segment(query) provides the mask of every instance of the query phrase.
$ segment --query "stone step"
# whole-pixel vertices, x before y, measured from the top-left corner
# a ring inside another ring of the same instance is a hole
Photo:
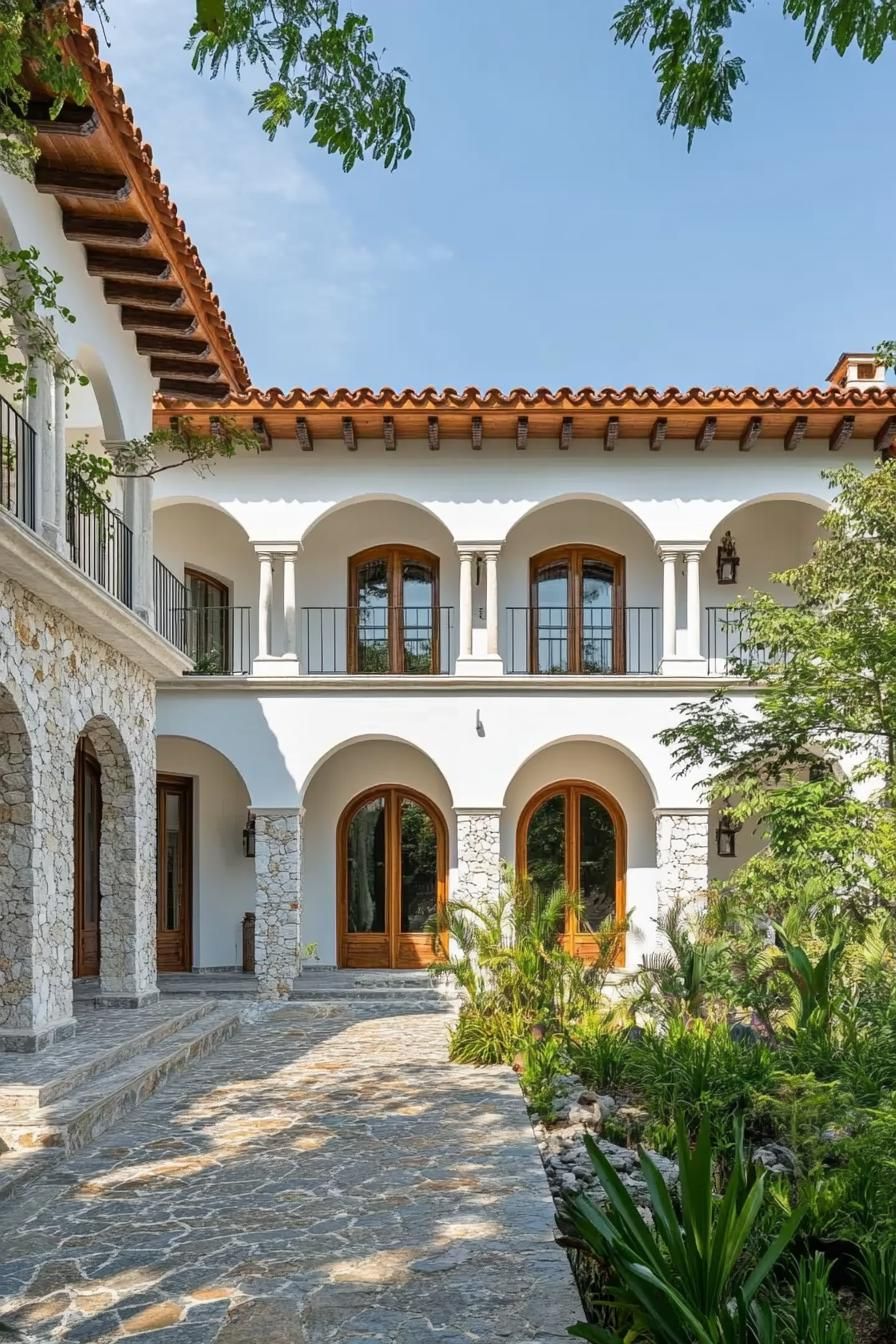
[[[18,1078],[4,1079],[0,1073],[0,1122],[17,1116],[31,1120],[46,1106],[65,1097],[98,1075],[107,1073],[120,1063],[144,1052],[214,1011],[214,1003],[205,999],[174,1006],[171,1000],[141,1009],[127,1010],[125,1018],[103,1009],[79,1019],[79,1033],[53,1046],[44,1054],[18,1058],[10,1067],[21,1072]],[[116,1031],[126,1028],[117,1039]]]
[[[24,1150],[56,1150],[58,1154],[73,1152],[104,1131],[119,1118],[132,1110],[153,1093],[172,1074],[215,1049],[240,1028],[240,1012],[235,1006],[212,1004],[209,1011],[198,1015],[174,1034],[120,1063],[109,1071],[88,1080],[70,1094],[43,1107],[31,1124],[0,1118],[0,1142],[14,1152]]]
[[[349,982],[345,986],[332,984],[316,986],[297,983],[289,994],[290,1001],[333,1001],[390,1002],[397,1003],[408,1002],[430,1004],[437,1006],[448,1004],[448,998],[436,989],[419,986],[408,988],[359,985]]]

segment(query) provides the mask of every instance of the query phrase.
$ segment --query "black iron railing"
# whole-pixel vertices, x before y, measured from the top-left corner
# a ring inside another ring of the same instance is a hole
[[[251,645],[251,608],[246,606],[228,606],[194,607],[187,606],[174,611],[171,618],[177,623],[182,623],[184,638],[182,649],[194,662],[193,675],[246,675],[251,673],[252,660]]]
[[[187,607],[187,588],[157,557],[153,557],[153,596],[155,628],[161,635],[183,652],[187,650],[185,611]]]
[[[750,669],[759,670],[775,665],[787,664],[790,656],[785,649],[772,649],[752,644],[748,613],[728,607],[710,607],[706,609],[708,671],[712,674],[736,673]]]
[[[615,673],[651,674],[657,672],[661,652],[660,609],[653,607],[542,607],[507,607],[506,645],[504,651],[505,670],[510,673],[605,675]]]
[[[451,670],[453,613],[452,607],[389,607],[369,608],[355,606],[302,608],[302,659],[305,670],[311,674],[423,674],[446,673]]]
[[[66,539],[71,560],[86,574],[129,608],[132,604],[133,574],[133,540],[131,531],[120,516],[75,472],[68,471],[66,481]]]
[[[10,403],[0,396],[0,505],[33,530],[36,519],[36,433],[30,424]]]

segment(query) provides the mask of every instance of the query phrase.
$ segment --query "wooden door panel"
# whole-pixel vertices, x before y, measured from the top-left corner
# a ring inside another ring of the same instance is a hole
[[[193,807],[192,780],[186,777],[159,775],[157,782],[157,967],[160,973],[190,971],[192,967],[192,819]]]
[[[74,913],[73,974],[75,978],[99,976],[100,967],[100,844],[102,804],[100,767],[86,739],[81,739],[76,750],[74,802]]]

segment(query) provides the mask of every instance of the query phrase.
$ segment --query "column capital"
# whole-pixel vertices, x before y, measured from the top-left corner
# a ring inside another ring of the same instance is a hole
[[[686,556],[691,553],[701,556],[709,544],[709,539],[705,540],[679,541],[656,541],[655,546],[656,552],[660,559],[665,561],[680,556]]]
[[[290,555],[294,557],[303,549],[300,541],[282,542],[252,541],[251,544],[259,558],[263,556],[271,558]]]
[[[469,806],[465,806],[461,804],[454,804],[453,809],[456,815],[500,815],[505,809],[503,804],[492,806],[473,805]]]
[[[283,807],[272,807],[250,804],[248,811],[254,816],[271,817],[277,818],[294,816],[300,819],[304,817],[305,809],[303,805],[295,805]]]
[[[496,556],[501,552],[503,541],[456,541],[457,550],[461,556],[468,554],[473,557],[478,554]]]

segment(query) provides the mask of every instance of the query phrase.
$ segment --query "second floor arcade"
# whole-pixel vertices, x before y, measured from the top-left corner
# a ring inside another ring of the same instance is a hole
[[[832,496],[823,471],[847,459],[868,470],[896,439],[896,392],[875,368],[875,379],[801,392],[475,394],[410,394],[253,394],[234,399],[210,415],[254,425],[259,450],[219,461],[201,478],[185,466],[162,472],[155,482],[154,543],[158,569],[156,625],[192,657],[197,674],[281,677],[699,677],[729,673],[745,630],[731,605],[750,590],[769,591],[786,604],[789,590],[771,577],[810,558]],[[211,412],[195,405],[157,408],[157,424],[182,411],[203,428]]]

